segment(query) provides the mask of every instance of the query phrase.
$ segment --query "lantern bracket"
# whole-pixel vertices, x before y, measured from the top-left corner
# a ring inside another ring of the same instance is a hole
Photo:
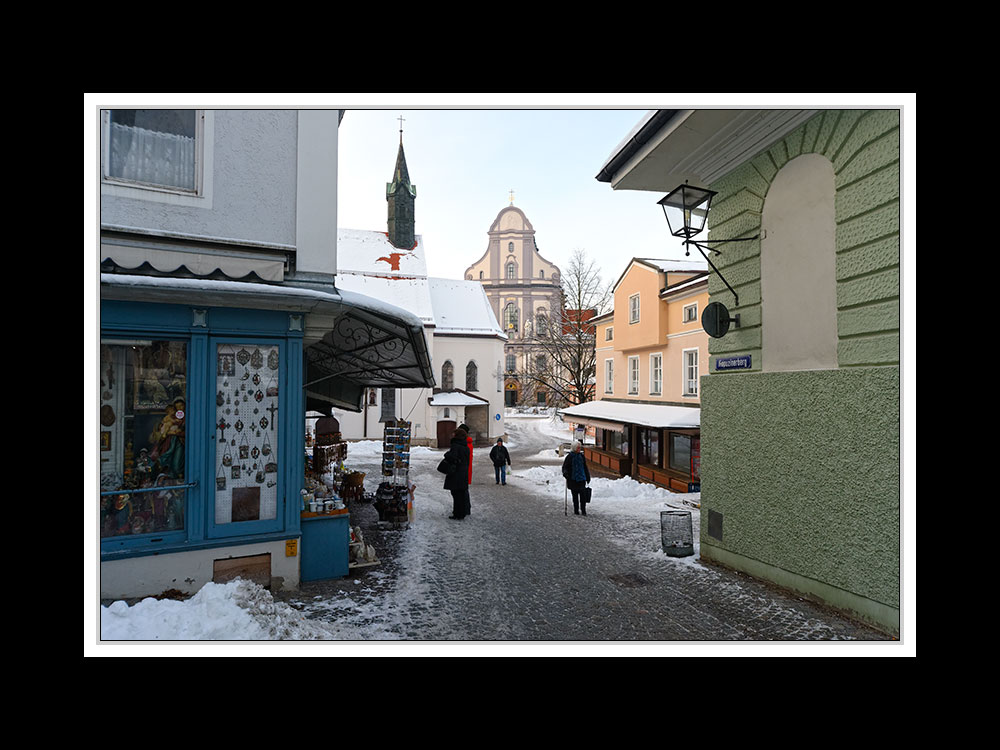
[[[694,245],[704,257],[709,266],[713,269],[729,290],[734,296],[736,306],[739,306],[739,298],[738,294],[712,262],[704,250],[708,250],[717,254],[722,254],[719,250],[709,247],[707,243],[717,243],[719,244],[731,242],[753,241],[759,239],[759,234],[749,238],[739,238],[724,240],[706,240],[696,241],[688,238],[684,242],[686,249],[686,255],[690,254],[689,246]]]

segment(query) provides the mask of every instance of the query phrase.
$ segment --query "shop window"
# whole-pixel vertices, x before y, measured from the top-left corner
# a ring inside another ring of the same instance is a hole
[[[693,468],[694,447],[698,440],[690,435],[675,433],[669,433],[669,445],[668,468],[696,477],[697,475]]]
[[[659,455],[660,434],[659,430],[639,428],[638,433],[638,459],[639,463],[651,465],[659,465],[660,453]]]
[[[195,193],[198,188],[198,136],[199,112],[195,110],[116,110],[105,110],[107,146],[104,167],[104,179],[159,187]]]
[[[108,340],[101,341],[100,412],[101,538],[184,530],[186,491],[165,489],[185,482],[185,426],[187,391],[187,346],[185,342],[158,340]],[[119,490],[122,494],[106,495],[102,493]]]
[[[601,446],[604,450],[610,451],[618,453],[623,453],[624,434],[620,431],[608,430],[600,430],[600,434],[597,437],[597,444]]]
[[[251,521],[276,520],[278,511],[279,381],[280,352],[277,345],[226,343],[216,346],[216,404],[215,499],[214,520],[217,525]]]

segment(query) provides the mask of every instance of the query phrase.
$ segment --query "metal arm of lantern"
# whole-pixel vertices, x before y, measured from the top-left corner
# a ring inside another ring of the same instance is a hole
[[[686,249],[686,255],[690,254],[689,245],[695,245],[703,256],[708,264],[713,269],[729,290],[734,297],[737,308],[739,304],[739,299],[738,294],[735,290],[728,282],[716,266],[712,262],[705,250],[713,251],[717,254],[722,254],[719,250],[709,247],[703,247],[703,243],[710,241],[698,241],[687,239],[684,242]],[[710,240],[713,242],[724,243],[729,242],[752,241],[758,239],[760,235],[749,238],[744,238],[724,240]]]
[[[676,188],[658,202],[662,207],[672,235],[684,240],[686,255],[690,254],[689,245],[695,245],[708,264],[713,269],[733,295],[738,306],[738,294],[708,257],[705,250],[720,254],[720,250],[710,247],[710,243],[721,244],[732,242],[754,241],[760,237],[696,241],[691,238],[703,231],[712,199],[718,192],[692,186],[686,183]]]

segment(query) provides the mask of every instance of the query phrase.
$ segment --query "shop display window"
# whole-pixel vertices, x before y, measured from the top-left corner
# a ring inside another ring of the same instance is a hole
[[[669,445],[668,468],[681,472],[695,479],[700,479],[700,438],[696,436],[682,433],[669,433]]]
[[[214,516],[216,524],[276,519],[278,503],[278,459],[279,349],[277,345],[226,343],[216,347],[215,480],[215,501]]]
[[[644,429],[640,428],[638,431],[638,459],[639,463],[646,464],[657,465],[659,461],[659,453],[660,431],[655,429]]]
[[[184,529],[186,490],[169,490],[171,486],[186,484],[185,417],[187,397],[187,343],[182,341],[104,339],[100,348],[100,526],[102,538],[144,534]]]

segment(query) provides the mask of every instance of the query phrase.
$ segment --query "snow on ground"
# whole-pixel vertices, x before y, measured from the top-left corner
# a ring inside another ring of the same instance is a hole
[[[266,590],[249,582],[235,581],[225,584],[206,584],[196,595],[184,601],[146,599],[128,607],[124,601],[100,608],[100,638],[105,641],[211,641],[358,640],[390,639],[383,619],[372,617],[376,609],[386,603],[375,600],[363,605],[346,597],[323,602],[321,606],[344,616],[325,623],[311,619],[284,603],[275,602]],[[591,484],[595,496],[591,511],[616,519],[616,543],[632,550],[636,556],[654,557],[680,565],[698,565],[698,512],[691,511],[696,555],[682,559],[664,555],[659,534],[659,512],[672,509],[691,510],[701,495],[680,495],[626,478],[614,480],[595,477]],[[450,511],[450,496],[443,492],[419,493],[420,486],[437,487],[441,481],[435,470],[442,451],[416,445],[411,451],[411,481],[418,487],[415,522],[400,553],[404,560],[403,569],[419,569],[420,561],[435,553],[429,547],[437,521]],[[515,466],[507,480],[534,493],[562,513],[566,502],[559,461],[553,446],[538,453],[539,457],[556,460],[551,465]],[[519,438],[534,444],[570,442],[572,436],[556,417],[543,416],[510,417],[512,446]],[[370,440],[350,444],[347,467],[378,475],[382,446],[381,441]],[[397,587],[393,595],[414,602],[425,596],[415,581],[412,589]],[[383,621],[382,626],[363,625],[374,621]]]

